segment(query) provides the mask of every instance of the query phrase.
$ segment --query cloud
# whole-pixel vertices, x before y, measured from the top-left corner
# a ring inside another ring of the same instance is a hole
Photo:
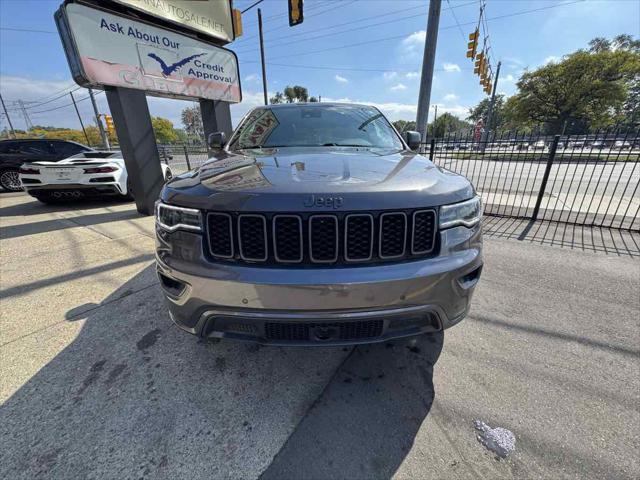
[[[447,72],[460,72],[461,70],[460,66],[454,63],[451,63],[445,62],[443,66],[444,70]]]
[[[337,74],[336,73],[335,77],[334,77],[337,82],[342,83],[348,83],[349,81],[348,79]]]
[[[499,80],[509,83],[515,83],[517,80],[515,76],[511,74],[508,74]]]
[[[416,79],[420,77],[420,73],[418,72],[408,72],[405,74],[405,78],[411,80],[412,80]]]
[[[447,93],[443,98],[444,101],[448,101],[448,102],[457,100],[459,98],[458,95],[457,95],[453,93]]]
[[[389,81],[394,80],[398,77],[398,73],[394,71],[390,71],[388,72],[384,72],[383,75],[384,80]]]
[[[79,129],[80,124],[67,91],[77,89],[73,92],[80,114],[85,126],[95,124],[94,115],[87,89],[78,87],[71,78],[64,80],[53,79],[49,80],[18,76],[0,75],[0,81],[3,97],[7,106],[13,124],[16,129],[26,129],[25,122],[22,114],[17,108],[13,101],[22,100],[26,102],[46,101],[50,103],[39,106],[35,103],[30,106],[27,104],[30,119],[34,125],[52,126]],[[181,113],[184,108],[194,106],[194,101],[169,99],[149,96],[147,99],[151,115],[169,119],[176,128],[182,128]],[[242,103],[230,105],[233,126],[237,124],[244,114],[252,108],[263,104],[263,95],[262,91],[252,92],[244,89]],[[99,90],[94,90],[99,113],[110,113],[105,95]],[[9,126],[2,114],[0,120],[0,130]],[[50,102],[48,101],[58,96],[62,97]],[[270,91],[269,96],[274,94]]]
[[[249,82],[254,82],[259,80],[259,76],[256,74],[250,74],[244,78],[244,81]]]
[[[543,64],[544,65],[551,63],[557,63],[560,59],[560,57],[552,55],[550,55],[544,59]]]
[[[420,30],[409,35],[401,40],[398,50],[398,54],[397,58],[402,62],[407,63],[412,63],[420,58],[423,53],[426,34],[426,30]]]
[[[403,91],[407,89],[407,88],[404,84],[400,83],[397,84],[391,87],[390,88],[391,91]]]
[[[407,46],[422,46],[425,42],[426,34],[426,30],[420,30],[409,35],[409,36],[402,40],[402,43]]]

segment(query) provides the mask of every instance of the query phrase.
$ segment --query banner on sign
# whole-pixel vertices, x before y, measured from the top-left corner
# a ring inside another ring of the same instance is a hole
[[[238,103],[242,99],[237,58],[232,51],[162,28],[122,16],[78,4],[67,4],[55,15],[74,78],[82,86],[115,86],[143,90],[152,95],[182,98],[199,98]]]

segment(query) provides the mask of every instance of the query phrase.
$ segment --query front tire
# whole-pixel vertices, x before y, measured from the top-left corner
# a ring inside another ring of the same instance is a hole
[[[0,174],[0,185],[4,190],[12,192],[18,192],[24,190],[20,182],[18,170],[16,169],[5,169]]]

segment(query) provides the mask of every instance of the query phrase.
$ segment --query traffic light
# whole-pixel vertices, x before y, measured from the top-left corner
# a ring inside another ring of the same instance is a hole
[[[303,11],[303,0],[288,0],[289,24],[290,26],[294,26],[299,24],[303,22],[304,18]]]
[[[469,40],[467,54],[466,53],[467,58],[472,58],[472,62],[476,55],[477,46],[478,42],[479,31],[477,28],[473,33],[469,34]]]
[[[474,73],[480,75],[483,70],[485,61],[484,52],[481,52],[476,55],[476,59],[475,64]]]
[[[242,18],[241,11],[236,9],[232,9],[232,14],[233,26],[235,38],[242,36],[243,34]]]
[[[116,136],[115,128],[112,117],[109,115],[104,115],[107,131],[109,136],[114,137]]]

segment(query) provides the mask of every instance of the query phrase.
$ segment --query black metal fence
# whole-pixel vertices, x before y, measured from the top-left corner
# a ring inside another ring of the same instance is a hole
[[[208,150],[205,144],[173,144],[171,145],[161,145],[158,147],[161,160],[167,163],[171,168],[174,175],[179,174],[197,167],[204,163],[209,157]]]
[[[578,136],[530,136],[505,134],[478,140],[472,134],[438,138],[423,146],[423,153],[428,155],[435,164],[466,176],[472,181],[483,200],[485,213],[489,215],[548,220],[572,224],[634,230],[640,231],[640,166],[640,142],[639,131],[622,134],[607,133]]]
[[[455,135],[435,139],[422,147],[422,151],[437,165],[467,176],[472,182],[483,199],[485,215],[547,220],[579,225],[624,229],[640,231],[640,131],[621,133],[606,132],[588,135],[560,136],[539,136],[511,134],[493,135],[477,141],[473,134]],[[172,168],[174,175],[197,167],[208,159],[208,152],[205,144],[160,145],[160,155]]]

